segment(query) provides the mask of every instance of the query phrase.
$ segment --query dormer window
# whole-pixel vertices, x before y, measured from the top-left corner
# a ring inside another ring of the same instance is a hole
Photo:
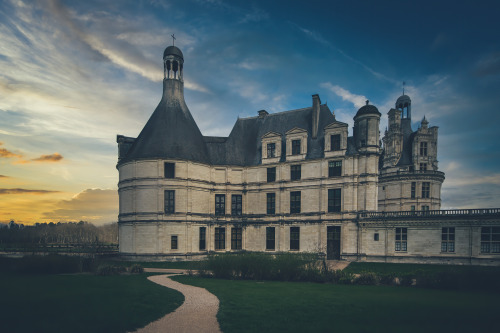
[[[276,156],[276,144],[274,143],[268,143],[267,146],[267,158],[272,158]]]
[[[330,150],[333,151],[337,151],[341,149],[341,138],[340,134],[330,135]]]
[[[292,155],[298,155],[302,152],[300,151],[301,145],[301,140],[292,140]]]

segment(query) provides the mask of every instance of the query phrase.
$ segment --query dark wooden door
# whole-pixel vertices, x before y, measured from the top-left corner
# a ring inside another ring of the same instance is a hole
[[[341,227],[339,226],[328,226],[327,229],[327,259],[330,260],[339,260],[340,258],[340,247],[341,231]]]

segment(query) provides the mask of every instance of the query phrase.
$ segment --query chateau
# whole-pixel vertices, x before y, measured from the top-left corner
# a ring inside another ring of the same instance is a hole
[[[209,253],[251,251],[272,253],[293,251],[323,253],[329,259],[401,262],[423,262],[477,264],[500,264],[500,209],[489,209],[442,211],[440,193],[445,174],[438,170],[437,153],[438,127],[430,127],[425,117],[415,132],[411,125],[411,98],[403,94],[388,113],[389,127],[380,141],[379,127],[381,112],[368,102],[358,110],[354,118],[353,136],[348,136],[348,125],[336,120],[335,114],[314,94],[309,107],[276,113],[261,110],[253,117],[238,119],[228,137],[203,136],[184,101],[183,82],[184,58],[180,49],[170,45],[164,52],[163,98],[137,138],[117,136],[119,154],[117,168],[119,172],[119,249],[123,256],[160,260],[196,259]]]

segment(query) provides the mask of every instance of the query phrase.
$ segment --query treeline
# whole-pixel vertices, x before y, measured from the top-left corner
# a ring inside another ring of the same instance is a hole
[[[12,221],[0,229],[0,245],[3,247],[15,244],[19,245],[24,244],[30,244],[36,246],[44,246],[53,244],[64,245],[116,244],[118,243],[118,227],[117,223],[101,226],[96,226],[90,223],[82,221],[78,222],[56,223],[40,223],[30,226],[25,226]]]

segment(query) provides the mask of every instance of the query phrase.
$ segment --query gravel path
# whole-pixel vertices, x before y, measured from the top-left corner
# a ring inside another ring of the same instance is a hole
[[[219,306],[219,301],[217,297],[209,292],[205,289],[179,283],[174,281],[169,278],[170,275],[154,275],[147,278],[151,281],[166,287],[180,291],[185,297],[184,303],[175,311],[149,324],[145,327],[135,332],[140,333],[175,332],[204,333],[220,333],[221,331],[216,316]],[[178,270],[171,272],[174,270],[168,270],[170,273],[181,273],[185,270]],[[159,272],[165,272],[167,270],[163,270]]]

